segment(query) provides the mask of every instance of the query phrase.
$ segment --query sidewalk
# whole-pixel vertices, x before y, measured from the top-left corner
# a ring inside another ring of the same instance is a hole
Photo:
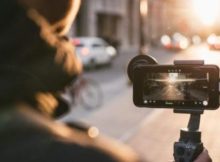
[[[173,157],[173,143],[178,140],[179,136],[179,132],[180,128],[186,127],[188,122],[189,115],[181,114],[175,114],[170,110],[156,110],[154,113],[157,111],[163,111],[153,118],[145,121],[141,129],[138,130],[135,135],[130,138],[127,142],[130,146],[136,150],[144,159],[150,162],[165,162],[172,161]],[[214,162],[220,161],[220,138],[219,140],[220,132],[220,110],[214,111],[206,111],[204,115],[202,115],[201,126],[202,136],[202,140],[205,146],[208,150]]]

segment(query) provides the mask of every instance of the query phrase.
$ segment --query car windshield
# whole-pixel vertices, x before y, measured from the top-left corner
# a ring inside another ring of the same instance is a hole
[[[86,45],[82,44],[77,44],[74,46],[79,47],[84,47]]]
[[[148,54],[155,58],[159,64],[173,64],[174,60],[204,60],[206,64],[211,64],[220,65],[220,0],[83,0],[78,16],[69,34],[70,38],[78,40],[73,45],[82,49],[77,49],[77,53],[84,67],[83,78],[89,81],[91,87],[87,88],[87,93],[83,93],[84,100],[79,96],[75,102],[68,93],[72,109],[62,120],[73,121],[81,121],[95,126],[100,129],[103,133],[108,135],[128,144],[141,154],[147,161],[156,162],[169,161],[172,157],[172,149],[173,141],[177,140],[178,136],[178,128],[186,125],[186,120],[178,115],[174,116],[171,111],[144,108],[140,109],[134,106],[132,99],[132,84],[127,75],[127,65],[132,58],[140,54]],[[220,113],[213,114],[212,124],[207,125],[203,128],[209,131],[218,122]],[[214,140],[207,138],[207,146],[214,150],[211,144]],[[220,161],[218,156],[214,161]],[[210,120],[204,116],[206,121]],[[213,132],[209,132],[211,136]]]
[[[97,47],[103,47],[105,45],[101,44],[96,43],[92,44],[92,47],[96,48]]]

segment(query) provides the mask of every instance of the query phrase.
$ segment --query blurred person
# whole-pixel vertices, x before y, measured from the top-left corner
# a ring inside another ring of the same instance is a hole
[[[85,162],[89,161],[98,162],[135,162],[139,161],[137,155],[129,148],[109,138],[98,135],[97,130],[93,129],[87,131],[68,127],[64,124],[58,123],[51,117],[58,109],[62,109],[66,105],[59,99],[59,93],[63,88],[74,80],[81,71],[81,64],[74,54],[72,45],[64,38],[68,31],[75,17],[80,5],[80,0],[1,0],[0,11],[0,33],[1,37],[0,42],[0,123],[0,161],[5,162],[54,162],[58,161],[71,162]]]

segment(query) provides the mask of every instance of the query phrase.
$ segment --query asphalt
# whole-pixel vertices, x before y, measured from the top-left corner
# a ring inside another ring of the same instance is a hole
[[[84,122],[97,127],[104,134],[122,141],[126,141],[135,131],[139,129],[140,124],[147,116],[151,114],[152,110],[153,109],[149,109],[145,110],[143,109],[141,110],[135,107],[132,102],[132,92],[131,87],[127,87],[127,88],[118,94],[115,98],[110,101],[112,102],[107,103],[97,111],[94,112],[87,116],[81,118],[80,120]]]

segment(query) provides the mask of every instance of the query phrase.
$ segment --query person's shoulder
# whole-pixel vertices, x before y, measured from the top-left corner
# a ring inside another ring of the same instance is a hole
[[[55,143],[59,145],[58,147],[52,147],[58,149],[62,151],[60,148],[60,146],[69,151],[65,151],[70,153],[66,157],[70,156],[74,152],[77,159],[83,159],[80,161],[91,161],[91,159],[95,161],[104,162],[112,161],[113,162],[135,162],[139,161],[137,154],[129,147],[120,142],[113,139],[100,134],[97,128],[88,126],[85,127],[80,124],[76,123],[71,123],[71,127],[61,123],[53,123],[54,125],[53,126],[56,130],[60,130],[60,134]]]
[[[16,120],[10,124],[14,128],[6,131],[12,132],[15,130],[19,130],[16,132],[17,136],[16,137],[12,136],[7,138],[10,140],[5,144],[15,149],[18,148],[13,146],[18,144],[11,141],[19,141],[27,147],[21,148],[15,152],[19,151],[20,152],[19,156],[21,156],[25,151],[24,158],[33,157],[40,158],[42,162],[46,161],[50,162],[58,159],[61,161],[69,161],[72,159],[76,159],[83,162],[89,161],[110,162],[120,162],[118,161],[134,162],[138,161],[137,155],[133,151],[133,150],[123,144],[116,141],[107,137],[100,135],[94,127],[80,127],[80,125],[75,125],[71,127],[59,122],[56,122],[43,116],[31,111],[23,111],[14,114]],[[17,153],[13,156],[16,157]],[[30,150],[35,150],[34,152]]]
[[[97,128],[88,126],[84,127],[82,124],[74,123],[67,125],[63,123],[51,121],[46,121],[50,128],[51,134],[54,138],[52,150],[49,152],[59,152],[59,154],[63,154],[64,149],[66,158],[70,157],[78,159],[82,159],[79,161],[91,161],[91,159],[95,161],[104,162],[112,161],[117,162],[115,161],[131,162],[135,162],[139,161],[136,153],[129,147],[115,140],[100,134]]]

